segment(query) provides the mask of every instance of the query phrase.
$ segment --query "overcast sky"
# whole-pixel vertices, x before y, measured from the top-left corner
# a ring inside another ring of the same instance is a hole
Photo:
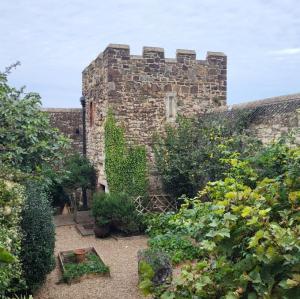
[[[12,85],[19,86],[26,85],[28,91],[40,92],[45,107],[80,107],[79,100],[81,93],[81,71],[110,43],[130,44],[131,54],[141,55],[143,46],[158,46],[164,48],[166,57],[175,57],[176,48],[196,49],[198,59],[204,59],[207,51],[224,51],[228,57],[228,104],[237,103],[249,100],[300,92],[300,0],[253,0],[249,1],[233,0],[167,0],[118,0],[114,1],[90,0],[0,0],[0,70],[4,70],[5,66],[20,60],[22,65],[10,75],[9,80]]]

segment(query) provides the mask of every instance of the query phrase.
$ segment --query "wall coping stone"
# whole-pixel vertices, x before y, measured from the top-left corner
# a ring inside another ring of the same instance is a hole
[[[77,112],[81,112],[82,110],[82,108],[42,108],[39,110],[46,112],[61,112],[68,113]]]
[[[106,49],[109,48],[118,49],[122,49],[129,50],[130,49],[129,45],[123,44],[116,44],[110,43],[106,48]]]

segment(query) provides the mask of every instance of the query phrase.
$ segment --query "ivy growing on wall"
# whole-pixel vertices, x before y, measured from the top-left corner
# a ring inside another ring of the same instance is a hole
[[[148,172],[145,146],[129,145],[127,143],[124,136],[124,132],[123,128],[117,125],[112,111],[109,111],[105,124],[105,171],[110,192],[115,193],[119,193],[124,192],[131,196],[145,195],[148,188],[148,178],[147,174]]]

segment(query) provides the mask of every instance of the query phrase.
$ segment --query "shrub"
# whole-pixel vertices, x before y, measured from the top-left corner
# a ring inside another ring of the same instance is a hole
[[[228,169],[227,165],[222,162],[222,158],[226,158],[233,151],[237,151],[245,155],[253,151],[255,145],[255,150],[258,149],[259,142],[247,136],[245,129],[246,125],[242,118],[247,119],[245,115],[241,115],[235,119],[227,119],[218,115],[215,117],[207,117],[201,120],[180,118],[176,127],[170,126],[167,127],[165,136],[156,136],[154,145],[155,159],[157,168],[161,176],[165,191],[175,198],[185,195],[191,197],[196,195],[199,189],[203,188],[207,182],[224,178],[224,172]]]
[[[134,234],[140,232],[142,229],[142,216],[137,213],[135,206],[131,199],[125,194],[115,194],[111,193],[107,194],[108,193],[101,193],[96,193],[93,198],[92,212],[96,222],[99,225],[109,224],[111,228],[117,231],[121,232],[125,234]]]
[[[87,158],[79,154],[75,154],[68,157],[65,163],[65,167],[66,175],[63,179],[62,183],[61,183],[64,188],[68,189],[75,190],[79,188],[85,188],[89,189],[94,190],[96,183],[96,172],[93,166]]]
[[[18,90],[8,85],[7,77],[12,67],[9,67],[4,74],[0,72],[0,132],[0,165],[1,169],[0,176],[6,178],[10,175],[19,179],[29,175],[43,175],[45,171],[51,168],[59,169],[65,155],[69,142],[61,133],[50,124],[49,115],[41,110],[41,99],[38,94],[29,92],[25,93],[24,89]]]
[[[20,259],[21,236],[22,237],[20,228],[21,212],[24,198],[23,193],[23,189],[20,185],[7,181],[0,180],[0,244],[2,261],[0,261],[0,297],[4,297],[15,292],[25,288],[25,282],[22,276],[23,276]]]
[[[22,247],[22,261],[25,278],[28,286],[30,290],[35,290],[43,283],[48,273],[54,268],[55,262],[54,256],[55,232],[52,215],[52,210],[46,193],[42,186],[32,182],[29,182],[26,187],[26,195],[25,206],[22,215],[22,222],[21,224],[23,232]]]
[[[173,264],[177,264],[183,261],[192,260],[198,257],[199,253],[199,249],[195,246],[193,244],[191,240],[185,236],[179,235],[175,233],[170,232],[162,235],[158,235],[149,240],[148,244],[151,248],[155,249],[159,249],[165,252],[169,255],[171,260]]]
[[[263,154],[268,151],[268,160],[274,162],[280,155],[282,164],[277,170],[269,173],[270,177],[261,178],[261,173],[266,173],[263,164],[241,160],[235,152],[232,157],[222,162],[229,164],[225,179],[209,183],[195,198],[186,201],[182,206],[178,214],[172,216],[166,221],[171,233],[175,224],[182,227],[188,237],[193,238],[199,249],[197,263],[193,264],[188,263],[181,271],[179,278],[164,293],[161,298],[280,298],[298,298],[300,294],[300,188],[299,168],[300,164],[300,147],[280,146],[276,142],[263,149]],[[250,165],[255,165],[255,169]]]

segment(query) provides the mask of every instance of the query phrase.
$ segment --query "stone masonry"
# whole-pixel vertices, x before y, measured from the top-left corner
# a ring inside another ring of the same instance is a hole
[[[165,58],[163,48],[144,47],[142,56],[130,55],[130,46],[111,44],[83,71],[83,95],[85,100],[86,122],[86,143],[87,157],[95,164],[98,174],[98,184],[107,187],[104,170],[104,124],[108,109],[112,110],[119,124],[124,127],[127,140],[131,143],[144,144],[147,149],[150,171],[150,184],[153,192],[159,185],[153,161],[152,139],[154,132],[163,132],[165,124],[174,122],[178,115],[193,116],[208,112],[215,108],[226,105],[227,75],[227,58],[223,53],[215,52],[207,52],[206,60],[196,60],[196,51],[188,50],[177,50],[175,59]]]
[[[70,108],[72,109],[58,108],[44,108],[43,111],[49,114],[50,120],[52,126],[60,130],[66,137],[70,138],[71,142],[72,149],[76,152],[83,153],[83,142],[82,137],[83,133],[82,118],[82,109]]]

